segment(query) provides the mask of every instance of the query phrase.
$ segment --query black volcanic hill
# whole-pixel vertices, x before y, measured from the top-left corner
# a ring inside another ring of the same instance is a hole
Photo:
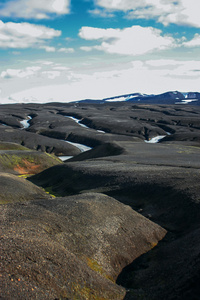
[[[104,101],[100,103],[94,102],[0,105],[0,169],[1,251],[1,299],[44,299],[117,300],[200,299],[199,283],[200,277],[200,194],[199,180],[200,176],[200,109],[198,105],[199,93],[188,93],[168,92],[157,97],[137,94],[125,95],[127,101],[119,102]],[[83,146],[88,146],[92,150],[85,151]]]
[[[2,272],[4,283],[1,293],[8,299],[113,299],[123,299],[126,292],[124,288],[115,284],[116,277],[125,265],[129,264],[132,260],[154,247],[166,233],[164,229],[135,212],[129,207],[105,195],[91,193],[78,196],[28,202],[23,205],[8,205],[0,206],[0,210],[7,222],[2,224],[3,235],[2,240],[3,251],[2,260],[3,265]]]

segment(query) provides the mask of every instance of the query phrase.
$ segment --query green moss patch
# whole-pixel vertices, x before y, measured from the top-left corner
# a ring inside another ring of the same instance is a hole
[[[107,279],[111,280],[111,281],[115,282],[113,278],[107,274],[101,265],[95,260],[91,258],[87,257],[87,264],[93,271],[97,272],[101,275]]]
[[[0,142],[0,150],[20,150],[25,151],[29,150],[29,149],[19,144],[13,143],[4,142]]]
[[[61,197],[61,195],[53,191],[51,187],[45,187],[43,190],[48,194],[52,196],[53,197]]]
[[[57,158],[55,156],[44,153],[42,153],[35,151],[22,151],[6,150],[4,151],[0,151],[0,171],[2,171],[19,175],[37,174],[38,173],[48,168],[56,165],[62,162]]]

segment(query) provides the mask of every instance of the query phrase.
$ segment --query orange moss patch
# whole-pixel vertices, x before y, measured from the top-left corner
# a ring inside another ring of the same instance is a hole
[[[34,163],[30,162],[26,159],[22,159],[22,165],[20,165],[18,164],[15,168],[14,166],[14,171],[18,172],[18,174],[35,174],[39,172],[40,166],[41,165],[35,165]]]
[[[45,153],[40,153],[36,151],[15,151],[5,150],[0,153],[0,171],[17,174],[18,175],[31,175],[36,174],[48,168],[58,164],[62,163],[61,161],[54,156],[48,155]]]

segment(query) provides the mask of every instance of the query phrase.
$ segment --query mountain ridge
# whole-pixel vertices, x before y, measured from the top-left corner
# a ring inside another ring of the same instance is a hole
[[[87,99],[76,101],[77,102],[94,103],[98,103],[102,104],[108,102],[132,102],[146,104],[144,103],[153,104],[185,104],[196,105],[200,105],[200,93],[198,92],[191,92],[167,91],[167,92],[159,94],[146,94],[137,92],[135,93],[126,94],[110,97],[105,98],[97,100],[91,99]]]

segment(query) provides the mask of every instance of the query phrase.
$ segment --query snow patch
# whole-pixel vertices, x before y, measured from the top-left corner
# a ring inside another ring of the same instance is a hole
[[[198,99],[188,99],[190,98],[182,100],[183,103],[189,103],[194,101],[198,101]]]
[[[102,133],[106,133],[106,132],[101,130],[97,130],[97,132]]]
[[[22,130],[23,129],[27,129],[30,125],[29,120],[33,119],[32,118],[31,116],[28,116],[28,118],[24,120],[20,121],[20,122],[23,126]]]
[[[85,128],[89,128],[89,127],[79,122],[83,121],[81,120],[83,119],[78,119],[74,117],[70,116],[64,116],[73,120],[81,126]]]
[[[165,137],[167,135],[163,135],[161,136],[157,136],[149,140],[145,140],[146,143],[157,143]]]
[[[65,161],[73,157],[74,156],[59,156],[58,158],[63,161]]]
[[[194,99],[186,98],[188,99],[184,99],[180,102],[175,102],[175,104],[186,104],[200,100],[198,99]]]
[[[113,102],[120,101],[118,102],[122,101],[120,102],[126,101],[128,101],[126,100],[130,97],[126,97],[122,96],[124,97],[118,97],[104,100],[107,102]]]
[[[93,128],[89,128],[89,127],[79,122],[83,121],[81,120],[83,119],[78,119],[74,117],[70,116],[64,116],[71,119],[77,123],[81,126],[88,129],[92,129],[95,130]],[[105,133],[105,131],[100,130],[96,130],[98,131],[96,132]]]
[[[78,148],[81,152],[85,152],[91,150],[92,148],[88,146],[81,144],[68,141],[64,140],[61,140],[68,143]]]

